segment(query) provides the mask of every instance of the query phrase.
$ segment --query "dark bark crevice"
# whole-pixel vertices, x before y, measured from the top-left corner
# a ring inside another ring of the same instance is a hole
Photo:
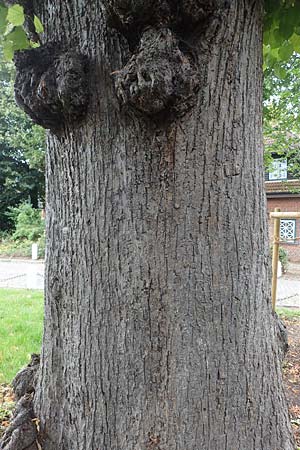
[[[132,32],[135,34],[140,33],[145,26],[164,26],[176,29],[184,24],[190,26],[199,23],[205,24],[209,16],[213,14],[227,3],[223,0],[183,0],[179,1],[175,0],[105,0],[104,3],[107,9],[110,25],[114,27],[129,37]]]
[[[38,422],[33,409],[33,400],[37,381],[37,377],[40,365],[40,355],[32,354],[30,363],[18,373],[12,383],[13,390],[17,401],[13,417],[10,424],[2,438],[0,445],[0,450],[40,450],[38,439],[39,429]]]
[[[15,94],[17,103],[32,119],[36,123],[57,133],[62,129],[65,124],[71,124],[76,123],[83,118],[86,112],[89,97],[88,92],[88,84],[87,80],[88,66],[86,57],[74,51],[70,50],[66,51],[58,43],[50,43],[38,48],[16,52],[14,59],[17,71],[15,86]]]

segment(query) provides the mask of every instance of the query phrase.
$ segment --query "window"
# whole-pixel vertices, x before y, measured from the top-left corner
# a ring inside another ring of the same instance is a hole
[[[272,167],[269,173],[269,180],[286,180],[287,178],[287,162],[286,158],[285,160],[277,159],[279,160],[274,160],[272,163]]]
[[[296,236],[296,222],[295,220],[291,220],[281,219],[280,222],[280,239],[287,242],[294,243]]]

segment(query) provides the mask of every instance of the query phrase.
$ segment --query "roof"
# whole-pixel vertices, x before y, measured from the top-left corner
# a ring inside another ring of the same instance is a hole
[[[299,180],[295,180],[273,181],[265,181],[265,185],[266,193],[269,194],[278,193],[282,193],[299,194],[300,192],[300,180],[298,179]]]

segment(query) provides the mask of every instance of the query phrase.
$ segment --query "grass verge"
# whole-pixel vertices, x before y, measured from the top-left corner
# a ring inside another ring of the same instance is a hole
[[[279,317],[280,316],[282,318],[295,318],[300,317],[300,309],[281,308],[280,308],[276,308],[276,311]]]
[[[39,353],[41,345],[43,314],[43,291],[18,289],[4,289],[0,288],[0,295],[0,383],[10,383],[19,369],[29,361],[31,353]]]

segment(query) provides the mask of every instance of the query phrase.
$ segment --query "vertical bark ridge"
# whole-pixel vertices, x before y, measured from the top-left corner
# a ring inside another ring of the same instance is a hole
[[[48,40],[66,42],[89,56],[92,66],[90,105],[86,122],[80,127],[69,127],[60,138],[49,134],[47,164],[47,220],[48,240],[45,325],[40,386],[35,402],[45,439],[43,450],[200,450],[293,450],[293,446],[282,387],[278,352],[269,296],[268,252],[264,206],[261,125],[261,33],[262,1],[233,1],[216,28],[216,35],[208,42],[202,42],[203,35],[194,37],[203,85],[198,94],[198,105],[183,117],[169,123],[159,123],[133,113],[121,111],[115,97],[110,73],[124,66],[129,54],[125,39],[107,27],[102,3],[98,1],[69,0],[65,2],[46,0],[41,10]]]

